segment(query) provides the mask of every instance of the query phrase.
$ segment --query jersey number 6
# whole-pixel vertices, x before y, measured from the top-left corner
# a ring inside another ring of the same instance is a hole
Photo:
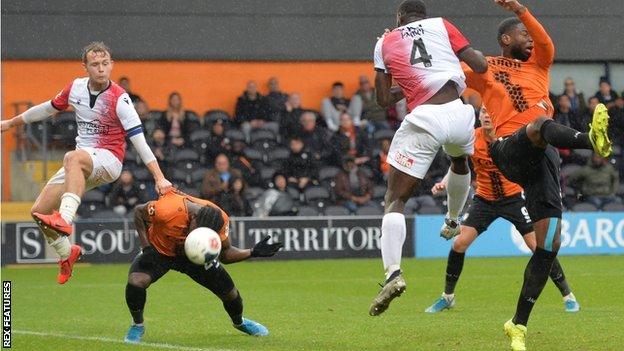
[[[432,57],[427,51],[424,43],[422,38],[413,40],[413,46],[410,58],[410,64],[413,65],[423,63],[425,67],[431,67],[432,65],[431,61]]]

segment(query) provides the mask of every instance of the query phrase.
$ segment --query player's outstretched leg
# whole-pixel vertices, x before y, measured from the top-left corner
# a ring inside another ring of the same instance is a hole
[[[420,184],[420,179],[411,176],[396,169],[391,166],[388,182],[388,190],[385,197],[385,214],[382,220],[381,233],[381,250],[383,263],[386,274],[382,288],[370,305],[369,312],[370,316],[375,316],[379,315],[385,311],[393,299],[400,296],[406,290],[406,283],[404,279],[400,268],[402,249],[406,235],[406,225],[405,218],[403,213],[406,202],[412,194],[413,190]]]
[[[447,262],[445,282],[445,289],[441,296],[430,306],[424,311],[428,313],[435,313],[443,310],[452,308],[455,304],[455,296],[454,291],[462,271],[464,263],[465,253],[468,248],[477,237],[478,233],[476,229],[470,226],[461,226],[461,231],[460,235],[456,237],[448,256]]]
[[[609,115],[605,104],[599,104],[594,111],[589,133],[582,133],[574,129],[565,126],[545,117],[538,118],[527,126],[527,134],[533,143],[538,145],[544,142],[559,148],[580,149],[587,149],[592,150],[602,157],[609,157],[612,151],[612,145],[609,139],[608,134]]]
[[[469,192],[471,176],[466,156],[460,157],[451,157],[452,164],[448,174],[447,195],[448,211],[443,225],[441,229],[440,235],[448,240],[460,234],[461,226],[459,216],[464,207]]]
[[[521,351],[526,350],[526,327],[532,308],[539,297],[548,279],[550,273],[560,245],[560,218],[545,218],[537,221],[534,225],[536,236],[537,246],[525,270],[523,286],[519,297],[515,315],[512,320],[508,321],[504,326],[505,333],[510,339],[512,351]]]

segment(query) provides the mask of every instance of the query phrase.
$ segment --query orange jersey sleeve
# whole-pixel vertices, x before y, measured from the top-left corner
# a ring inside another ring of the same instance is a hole
[[[148,229],[148,239],[157,251],[166,256],[174,256],[183,254],[184,250],[184,242],[189,231],[190,219],[187,207],[185,201],[187,200],[202,206],[210,206],[219,210],[224,220],[224,224],[218,233],[222,241],[226,240],[229,235],[229,218],[225,212],[212,202],[193,197],[185,194],[172,191],[162,196],[156,201],[149,202],[147,206],[150,225]]]
[[[530,60],[534,61],[541,66],[545,68],[549,68],[553,62],[555,54],[555,49],[552,40],[546,31],[536,18],[532,15],[528,9],[525,12],[518,16],[518,17],[525,26],[534,43],[534,48]]]
[[[482,128],[475,129],[475,136],[474,153],[471,158],[476,176],[477,185],[476,194],[481,197],[487,200],[494,201],[520,193],[522,189],[519,185],[508,180],[504,176],[494,164],[488,153],[488,146]]]

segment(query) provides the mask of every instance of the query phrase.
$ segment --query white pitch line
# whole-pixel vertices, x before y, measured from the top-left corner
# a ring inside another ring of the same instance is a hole
[[[81,336],[68,334],[48,332],[42,332],[23,330],[13,330],[12,332],[16,334],[32,335],[36,336],[62,338],[80,340],[95,341],[120,344],[132,345],[174,350],[197,351],[234,351],[227,349],[202,348],[162,343],[157,343],[143,342],[136,344],[125,343],[122,339],[116,339],[104,337],[90,336]]]

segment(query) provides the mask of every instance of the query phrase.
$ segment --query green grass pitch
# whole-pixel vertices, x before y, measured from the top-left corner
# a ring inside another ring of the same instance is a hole
[[[474,259],[468,258],[456,292],[457,304],[454,309],[433,315],[422,312],[443,290],[445,259],[427,260],[404,259],[403,266],[408,286],[406,293],[392,304],[387,312],[379,317],[369,317],[367,313],[370,301],[378,291],[377,283],[381,280],[381,260],[282,261],[241,263],[227,266],[243,296],[246,316],[267,325],[271,334],[265,338],[255,338],[244,335],[233,328],[218,299],[185,276],[172,271],[148,290],[145,345],[131,346],[120,343],[131,321],[123,297],[128,265],[107,265],[79,266],[74,277],[64,286],[56,285],[56,267],[3,268],[2,279],[13,281],[13,350],[154,350],[169,349],[194,350],[507,350],[508,344],[501,327],[513,314],[527,257]],[[550,281],[535,308],[529,324],[528,350],[624,350],[624,297],[624,256],[596,256],[591,257],[562,257],[561,261],[572,288],[581,304],[581,312],[574,314],[564,313],[560,294]]]

